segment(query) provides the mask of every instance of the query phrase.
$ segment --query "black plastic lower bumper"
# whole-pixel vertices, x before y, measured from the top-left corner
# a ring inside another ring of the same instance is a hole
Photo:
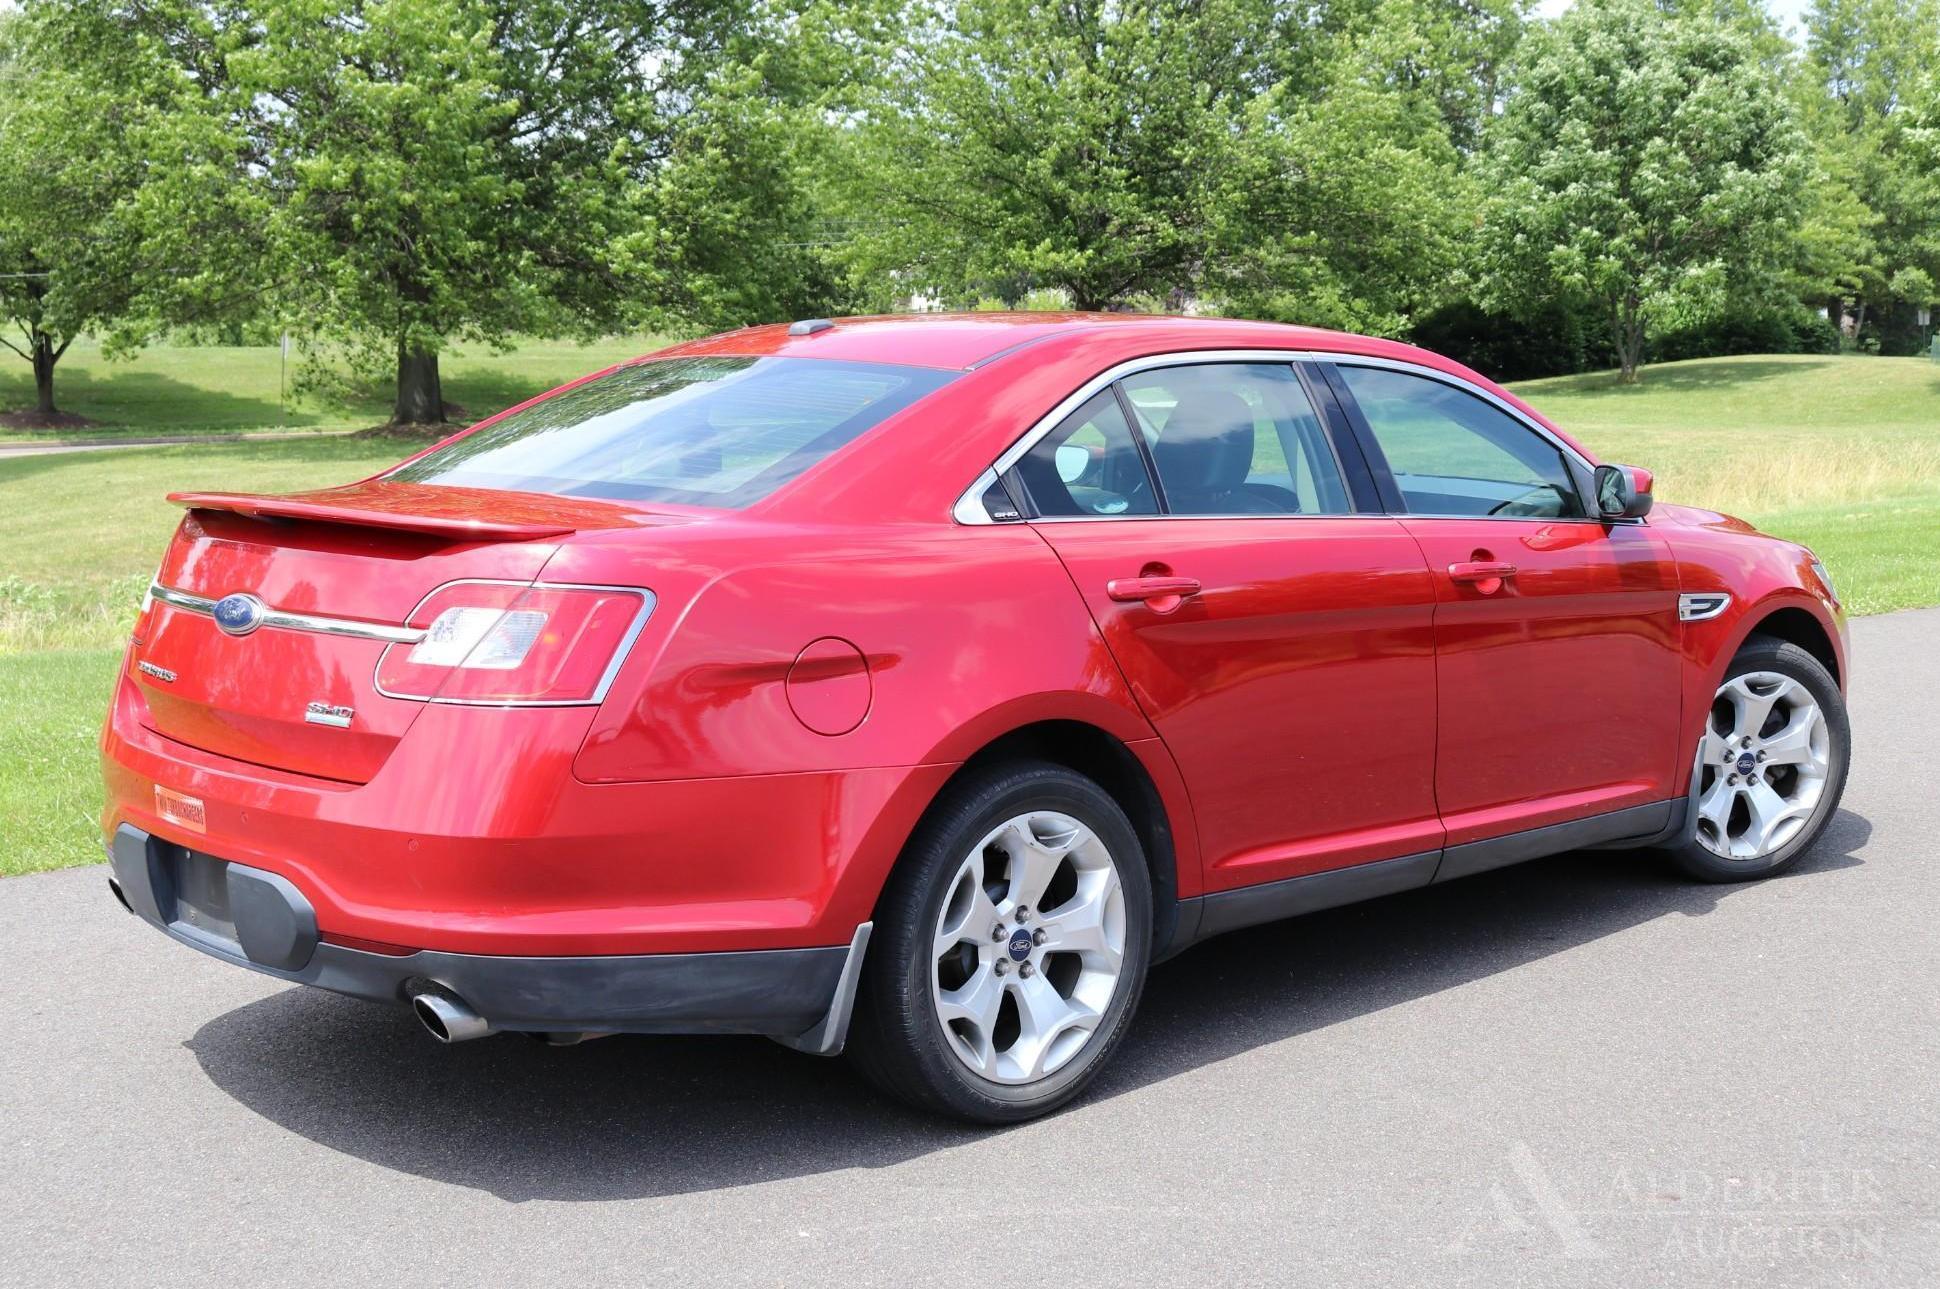
[[[365,952],[320,940],[313,908],[297,887],[277,874],[193,852],[123,823],[110,846],[116,896],[136,915],[178,940],[214,957],[283,979],[370,999],[401,1003],[428,986],[458,997],[497,1029],[534,1032],[735,1033],[770,1036],[802,1049],[829,1054],[841,1049],[871,924],[862,923],[850,945],[817,948],[627,956],[503,957],[419,951],[401,957]]]

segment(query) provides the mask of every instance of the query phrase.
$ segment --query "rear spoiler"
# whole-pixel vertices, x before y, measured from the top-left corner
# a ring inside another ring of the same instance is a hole
[[[168,500],[191,510],[227,512],[255,518],[298,520],[417,533],[455,540],[492,541],[521,541],[563,536],[577,531],[579,526],[554,519],[528,522],[470,515],[428,514],[416,509],[398,509],[326,499],[327,494],[272,495],[216,492],[179,492],[168,494]],[[359,491],[355,486],[340,491],[355,496]]]

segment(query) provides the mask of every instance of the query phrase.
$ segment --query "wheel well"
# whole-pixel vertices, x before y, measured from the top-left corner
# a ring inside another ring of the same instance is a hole
[[[1779,609],[1759,621],[1748,636],[1762,636],[1794,644],[1811,654],[1827,669],[1836,683],[1841,682],[1837,653],[1822,625],[1810,612],[1800,608],[1788,607]]]
[[[978,750],[950,780],[996,762],[1027,759],[1050,761],[1090,778],[1106,791],[1126,813],[1145,851],[1153,890],[1153,943],[1155,955],[1162,955],[1173,936],[1179,913],[1176,855],[1171,825],[1158,790],[1138,758],[1118,738],[1094,726],[1076,721],[1055,720],[1038,723],[1012,730]]]

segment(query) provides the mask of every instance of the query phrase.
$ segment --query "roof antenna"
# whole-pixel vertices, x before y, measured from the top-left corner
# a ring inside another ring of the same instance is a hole
[[[787,334],[791,336],[810,336],[834,328],[834,324],[831,320],[823,318],[797,320],[788,327]]]

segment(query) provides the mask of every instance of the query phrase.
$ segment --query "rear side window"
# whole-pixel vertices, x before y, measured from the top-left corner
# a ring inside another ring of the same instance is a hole
[[[1370,428],[1410,513],[1435,516],[1485,516],[1538,518],[1576,518],[1585,514],[1563,454],[1547,439],[1483,399],[1436,380],[1399,371],[1342,364],[1337,368]]]
[[[792,358],[698,357],[637,363],[546,399],[392,471],[395,480],[601,498],[738,508],[762,499],[878,423],[947,384],[958,373],[901,365]]]
[[[1163,368],[1126,377],[1122,387],[1149,445],[1169,513],[1180,515],[1323,515],[1348,513],[1350,507],[1339,469],[1319,421],[1295,373],[1285,364],[1215,364]]]
[[[1052,517],[1156,514],[1158,509],[1146,467],[1114,392],[1108,388],[1095,395],[1038,441],[1016,467],[1037,514]]]

